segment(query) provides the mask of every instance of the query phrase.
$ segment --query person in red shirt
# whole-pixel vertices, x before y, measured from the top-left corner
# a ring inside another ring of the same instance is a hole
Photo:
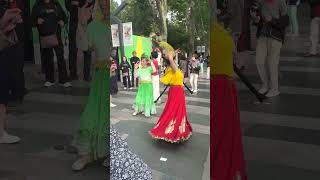
[[[152,73],[153,92],[154,100],[155,101],[160,95],[160,89],[159,72],[159,66],[157,58],[158,58],[158,52],[156,51],[154,51],[151,53],[151,57],[156,70],[156,72]],[[160,100],[159,98],[158,103],[161,103],[161,99]]]

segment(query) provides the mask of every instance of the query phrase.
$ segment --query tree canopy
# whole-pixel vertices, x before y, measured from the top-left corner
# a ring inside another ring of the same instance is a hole
[[[176,47],[189,51],[195,51],[194,47],[198,45],[203,45],[208,46],[209,36],[210,15],[209,2],[208,0],[141,0],[130,0],[126,8],[120,13],[119,18],[124,22],[133,22],[133,33],[136,35],[145,36],[149,36],[151,32],[160,32],[162,29],[163,23],[161,23],[159,9],[157,6],[160,6],[158,1],[167,6],[167,20],[166,22],[167,34],[165,38],[169,43]],[[115,0],[111,0],[111,11],[115,10],[118,5]],[[193,46],[189,46],[191,42]]]

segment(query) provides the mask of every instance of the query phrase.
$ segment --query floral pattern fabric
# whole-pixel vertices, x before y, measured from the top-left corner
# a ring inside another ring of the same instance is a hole
[[[137,155],[132,152],[127,143],[123,140],[121,138],[118,132],[112,127],[110,129],[110,141],[111,145],[110,152],[110,180],[151,180],[152,178],[152,172],[148,165],[143,162]]]

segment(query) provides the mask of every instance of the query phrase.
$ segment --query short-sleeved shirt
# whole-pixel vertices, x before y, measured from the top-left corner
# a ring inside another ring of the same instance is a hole
[[[144,82],[152,82],[152,75],[150,75],[154,72],[153,71],[152,67],[148,66],[149,67],[143,68],[142,67],[138,69],[138,73],[139,81]]]

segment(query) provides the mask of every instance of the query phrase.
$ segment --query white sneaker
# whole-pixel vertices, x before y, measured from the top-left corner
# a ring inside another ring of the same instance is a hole
[[[134,88],[130,87],[129,89],[132,90]]]
[[[198,89],[197,89],[193,91],[194,93],[198,92]]]
[[[276,91],[274,90],[270,91],[266,94],[266,97],[270,98],[273,97],[277,96],[281,93],[277,90]]]
[[[45,87],[50,87],[54,85],[56,83],[52,83],[48,81],[47,80],[44,84]]]
[[[21,139],[20,138],[16,136],[10,135],[5,131],[4,131],[2,136],[0,138],[0,144],[12,144],[20,142]]]
[[[264,94],[268,92],[268,88],[267,87],[263,87],[258,91],[260,94]]]
[[[125,90],[128,88],[124,87],[124,91]]]
[[[139,113],[135,112],[131,115],[135,116]]]
[[[71,87],[72,87],[72,84],[69,82],[67,82],[61,85],[66,88]]]
[[[118,106],[112,103],[110,103],[110,107],[113,107],[111,108]]]

